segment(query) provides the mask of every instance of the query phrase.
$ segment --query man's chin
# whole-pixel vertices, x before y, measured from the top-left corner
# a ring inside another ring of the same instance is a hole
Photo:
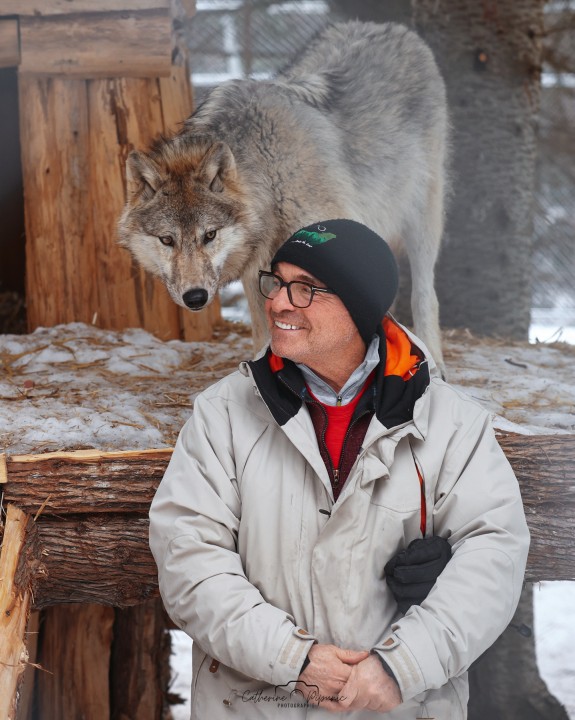
[[[270,341],[270,346],[274,354],[296,362],[300,362],[301,350],[298,352],[297,342],[291,342],[289,337],[274,338],[273,335]]]

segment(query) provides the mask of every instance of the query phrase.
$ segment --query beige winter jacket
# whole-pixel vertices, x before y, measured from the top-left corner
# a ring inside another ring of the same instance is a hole
[[[377,649],[397,677],[404,703],[386,716],[393,720],[433,717],[437,720],[459,720],[466,717],[468,666],[497,638],[510,621],[519,598],[526,562],[529,538],[517,481],[495,438],[487,412],[441,380],[431,360],[420,363],[417,383],[397,377],[379,377],[377,405],[359,456],[336,503],[307,409],[299,396],[294,367],[272,369],[266,355],[206,390],[196,399],[193,415],[183,428],[170,463],[150,510],[150,544],[159,569],[160,590],[168,613],[194,640],[192,718],[204,720],[223,718],[279,718],[286,720],[333,717],[328,711],[308,707],[293,686],[313,640],[354,649]],[[389,559],[420,535],[421,496],[416,462],[425,480],[427,532],[448,538],[454,555],[426,600],[401,617],[386,583],[383,568]],[[397,396],[399,411],[384,408],[383,396]],[[358,719],[378,716],[366,712],[343,715]],[[400,422],[390,427],[381,421],[393,417]]]

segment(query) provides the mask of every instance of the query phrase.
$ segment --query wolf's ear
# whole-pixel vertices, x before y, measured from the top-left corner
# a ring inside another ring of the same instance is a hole
[[[207,185],[212,192],[222,192],[226,183],[235,180],[237,176],[236,164],[232,151],[226,143],[222,142],[216,142],[210,146],[203,158],[198,169],[198,179]]]
[[[133,150],[129,155],[126,164],[126,175],[128,199],[129,201],[138,197],[145,200],[151,199],[157,191],[163,180],[158,166],[148,155]]]

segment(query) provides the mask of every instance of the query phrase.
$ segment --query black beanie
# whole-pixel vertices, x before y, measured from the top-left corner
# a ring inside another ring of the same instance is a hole
[[[361,223],[346,219],[336,219],[312,224],[295,232],[277,251],[271,262],[272,267],[281,262],[290,263],[309,272],[337,294],[344,304],[367,346],[380,326],[395,297],[398,287],[398,268],[394,257],[387,243],[377,234]]]

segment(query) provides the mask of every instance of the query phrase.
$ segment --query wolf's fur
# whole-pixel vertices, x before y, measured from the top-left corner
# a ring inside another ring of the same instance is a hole
[[[416,333],[424,340],[438,363],[442,365],[437,303],[433,272],[442,233],[448,124],[444,85],[430,50],[416,34],[399,25],[351,22],[330,27],[315,40],[304,55],[274,81],[237,80],[220,85],[187,121],[177,136],[157,142],[148,154],[132,152],[127,163],[128,201],[119,225],[120,240],[144,267],[162,278],[175,302],[198,309],[209,302],[223,285],[241,277],[251,311],[256,345],[262,345],[267,335],[262,299],[257,290],[257,271],[268,268],[275,250],[299,227],[328,218],[352,218],[367,224],[384,237],[396,253],[406,247],[412,274],[412,307]],[[171,247],[160,243],[160,237],[173,239]]]

